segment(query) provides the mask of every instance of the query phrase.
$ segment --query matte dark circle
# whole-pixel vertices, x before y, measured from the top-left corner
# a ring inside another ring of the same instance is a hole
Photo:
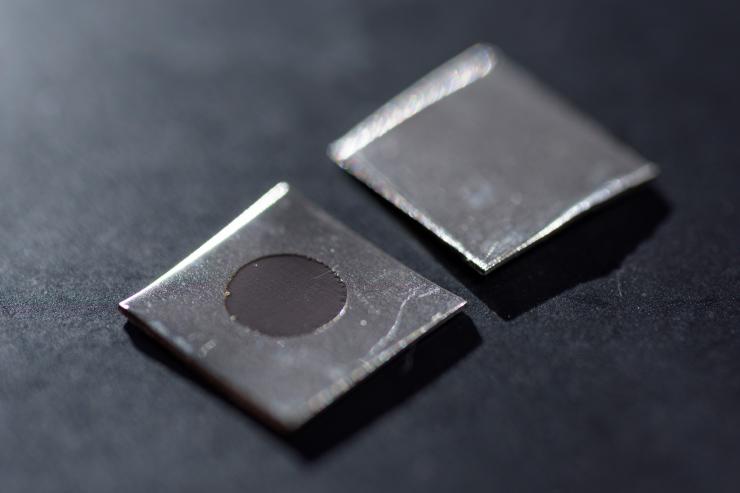
[[[345,304],[347,292],[345,284],[334,271],[320,262],[304,256],[289,254],[262,257],[249,263],[240,268],[229,282],[225,296],[225,305],[233,320],[263,334],[275,337],[289,337],[310,333],[332,320],[340,313]]]

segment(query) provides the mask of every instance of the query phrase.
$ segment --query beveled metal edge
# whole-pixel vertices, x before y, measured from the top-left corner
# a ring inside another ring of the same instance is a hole
[[[243,212],[198,248],[177,264],[146,287],[138,292],[119,303],[120,310],[128,310],[130,301],[144,294],[162,283],[176,274],[181,270],[215,247],[240,228],[254,219],[260,214],[276,203],[290,191],[290,185],[285,182],[280,182],[275,185]]]
[[[564,211],[555,219],[526,241],[502,255],[486,260],[480,259],[482,267],[475,264],[483,274],[488,274],[496,267],[515,257],[535,244],[552,235],[560,229],[600,205],[623,193],[640,186],[656,178],[659,173],[659,168],[651,162],[647,162],[626,175],[611,180]]]
[[[300,424],[294,426],[287,423],[283,420],[263,411],[259,404],[251,400],[240,391],[229,384],[227,379],[221,378],[201,365],[191,352],[185,351],[179,346],[159,331],[142,320],[128,307],[124,307],[121,302],[119,310],[137,329],[141,330],[159,344],[179,361],[193,371],[209,385],[218,391],[228,400],[237,406],[247,411],[279,433],[286,434],[291,432],[298,428]]]
[[[492,70],[496,63],[494,48],[485,44],[476,44],[435,69],[390,100],[354,127],[346,134],[328,146],[328,155],[339,164],[390,130],[434,103],[482,78]]]

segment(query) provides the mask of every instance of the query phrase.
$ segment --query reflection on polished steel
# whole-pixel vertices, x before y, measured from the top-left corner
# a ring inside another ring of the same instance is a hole
[[[236,402],[252,411],[278,430],[289,431],[300,426],[359,381],[428,331],[459,311],[466,304],[463,300],[410,270],[346,228],[284,183],[279,183],[212,238],[146,288],[120,303],[119,308],[131,321],[154,337],[190,365],[203,373]],[[234,319],[226,309],[227,286],[240,268],[258,259],[285,254],[314,259],[330,269],[346,285],[346,300],[340,312],[326,324],[307,333],[285,337],[264,334]]]
[[[435,70],[390,101],[330,146],[329,155],[340,165],[457,250],[481,272],[486,273],[561,227],[583,213],[625,191],[652,179],[657,175],[657,167],[615,140],[596,124],[581,115],[534,80],[520,68],[487,45],[476,45]]]

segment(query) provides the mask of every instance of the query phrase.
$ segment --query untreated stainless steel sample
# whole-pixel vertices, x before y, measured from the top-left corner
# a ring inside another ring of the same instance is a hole
[[[208,377],[229,395],[279,430],[289,431],[299,427],[344,392],[425,333],[459,311],[466,302],[415,273],[352,232],[298,194],[287,183],[280,183],[185,259],[140,292],[120,303],[120,309],[127,317]]]
[[[465,256],[468,261],[485,273],[558,229],[568,222],[597,205],[656,176],[657,168],[633,151],[616,141],[600,127],[577,112],[534,80],[520,68],[489,46],[477,44],[435,70],[390,101],[330,146],[329,154],[336,162]]]

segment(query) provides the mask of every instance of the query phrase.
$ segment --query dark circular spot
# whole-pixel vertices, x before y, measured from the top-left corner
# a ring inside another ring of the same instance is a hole
[[[262,257],[245,265],[238,270],[229,283],[225,295],[225,305],[233,320],[261,333],[276,337],[287,337],[310,333],[335,318],[341,312],[346,300],[346,286],[334,271],[318,261],[300,255],[285,254]]]

